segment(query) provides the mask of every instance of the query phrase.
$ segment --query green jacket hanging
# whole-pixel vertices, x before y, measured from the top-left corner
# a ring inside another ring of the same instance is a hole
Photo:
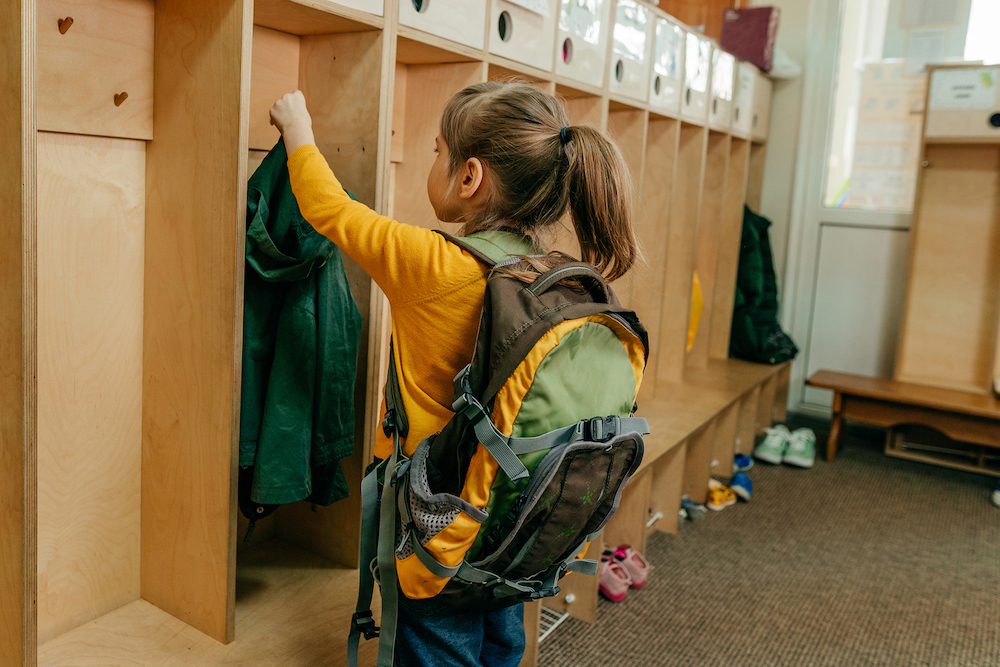
[[[253,465],[251,501],[261,504],[283,504],[304,499],[325,506],[349,495],[339,460],[352,454],[355,424],[354,391],[361,318],[350,289],[339,249],[304,220],[290,187],[285,146],[280,140],[249,180],[248,193],[242,384],[239,463],[245,471]]]
[[[798,351],[794,343],[781,329],[777,319],[778,311],[777,285],[768,235],[769,220],[755,213],[745,205],[730,344],[730,356],[756,362],[772,364],[782,363],[795,357]]]

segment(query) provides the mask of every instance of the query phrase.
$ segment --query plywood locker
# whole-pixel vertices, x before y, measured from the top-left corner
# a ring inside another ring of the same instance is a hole
[[[772,99],[773,83],[764,73],[758,72],[754,83],[753,110],[751,121],[751,136],[756,141],[766,141],[769,130],[771,103]]]
[[[907,287],[894,379],[984,394],[990,393],[996,365],[1000,295],[1000,133],[989,121],[1000,122],[1000,67],[933,68],[931,72],[922,155],[911,235]]]
[[[384,43],[380,17],[335,9],[344,15],[300,7],[293,15],[266,1],[255,12],[251,66],[249,147],[255,151],[268,151],[280,137],[269,121],[269,108],[279,96],[300,88],[311,112],[316,144],[345,188],[371,207],[379,206],[380,145]],[[331,569],[357,567],[357,547],[360,537],[360,481],[368,456],[364,446],[367,363],[368,357],[364,342],[359,353],[355,399],[357,423],[354,455],[340,463],[350,489],[350,496],[326,508],[299,502],[281,507],[265,530],[285,542],[328,558]],[[366,341],[371,318],[371,280],[348,256],[342,255],[355,302],[363,315],[362,341]],[[245,528],[245,520],[239,516],[240,530]]]
[[[486,0],[398,0],[399,25],[408,27],[478,50],[485,49],[486,19]],[[402,29],[400,34],[406,34]]]
[[[652,11],[634,0],[618,0],[615,9],[615,20],[612,38],[611,60],[608,64],[608,89],[611,94],[623,96],[644,102],[648,99],[648,85],[654,27]]]
[[[558,0],[543,0],[537,3],[513,2],[506,0],[495,0],[492,4],[489,25],[489,50],[492,54],[522,63],[546,72],[552,72],[554,65],[555,33],[559,4]],[[532,4],[532,9],[524,6]]]
[[[688,31],[686,38],[684,73],[684,85],[681,102],[681,115],[685,119],[698,124],[706,124],[708,116],[712,43],[706,38]]]
[[[711,128],[723,132],[728,132],[732,129],[735,68],[736,62],[733,56],[717,47],[713,47],[712,52],[711,81],[709,109],[709,124]]]
[[[754,65],[741,61],[737,61],[733,109],[732,134],[748,140],[751,136],[754,107],[754,85],[757,80],[758,72]]]
[[[679,115],[683,74],[683,64],[685,49],[685,32],[681,26],[665,18],[655,17],[655,37],[649,93],[649,101],[650,107],[660,113],[672,116]]]
[[[561,0],[556,47],[556,62],[555,71],[557,75],[599,89],[603,87],[608,40],[613,28],[611,17],[612,0],[592,0],[588,2],[581,2],[577,0]]]
[[[246,154],[240,145],[243,81],[238,73],[196,69],[179,76],[181,62],[239,61],[243,41],[241,6],[224,14],[207,4],[100,1],[27,4],[9,21],[24,38],[0,40],[3,62],[17,63],[17,86],[5,73],[3,97],[16,100],[22,109],[9,117],[17,132],[18,155],[4,154],[5,170],[32,179],[16,210],[30,212],[16,228],[32,282],[16,281],[22,307],[14,320],[4,299],[1,320],[17,322],[20,352],[37,367],[37,383],[23,385],[16,413],[22,418],[22,471],[38,498],[20,516],[29,530],[2,543],[20,545],[26,598],[20,636],[6,635],[6,611],[1,645],[33,661],[37,640],[48,646],[100,616],[146,599],[221,641],[232,638],[232,562],[235,551],[230,520],[232,485],[234,360],[238,237],[246,201],[239,184]],[[38,100],[21,96],[19,83],[38,77]],[[37,111],[41,131],[14,118],[33,119]],[[36,75],[33,43],[40,45]],[[4,449],[3,460],[17,460]]]

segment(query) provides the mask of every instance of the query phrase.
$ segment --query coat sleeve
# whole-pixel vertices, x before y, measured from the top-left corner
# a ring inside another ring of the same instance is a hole
[[[468,280],[469,270],[476,270],[477,262],[443,237],[431,230],[401,223],[377,214],[365,205],[349,198],[316,146],[307,145],[298,148],[289,158],[288,165],[291,185],[302,215],[314,228],[332,241],[372,277],[393,304],[417,300],[455,287]]]

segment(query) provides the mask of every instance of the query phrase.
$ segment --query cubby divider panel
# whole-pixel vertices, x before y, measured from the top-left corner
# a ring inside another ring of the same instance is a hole
[[[713,450],[714,435],[716,424],[712,421],[690,436],[687,441],[685,459],[685,466],[683,482],[683,494],[688,496],[697,503],[706,503]]]
[[[712,302],[706,302],[706,308],[711,308],[711,326],[709,330],[709,357],[717,359],[727,359],[729,355],[729,346],[742,232],[743,211],[746,192],[747,172],[750,145],[747,140],[734,137],[731,140],[719,238]]]
[[[641,191],[643,179],[643,163],[645,155],[648,112],[636,108],[612,102],[608,117],[608,133],[620,148],[626,164],[636,193]],[[633,284],[636,273],[634,267],[631,271],[614,283],[613,287],[621,303],[626,307],[631,307],[633,296]],[[634,203],[633,220],[637,227],[639,220],[645,213],[641,200],[637,196]]]
[[[698,370],[708,366],[710,338],[714,312],[713,306],[716,290],[716,272],[720,249],[722,220],[725,200],[730,142],[729,135],[710,131],[708,137],[701,209],[699,218],[695,260],[695,271],[698,275],[702,294],[703,306],[692,347],[687,354],[687,365]]]
[[[232,641],[235,635],[236,477],[242,325],[242,285],[244,261],[250,67],[209,67],[210,63],[242,63],[250,57],[251,11],[249,2],[235,2],[223,13],[216,3],[197,0],[157,3],[154,63],[154,124],[157,138],[146,150],[146,206],[143,345],[143,399],[141,597],[221,642]]]
[[[632,306],[647,329],[650,343],[649,357],[640,391],[640,400],[646,402],[654,396],[658,382],[658,360],[662,350],[661,324],[664,313],[664,289],[666,277],[672,203],[677,159],[679,120],[651,115],[648,124],[645,168],[650,176],[643,181],[640,193],[640,214],[637,218],[636,234],[646,257],[634,267]]]
[[[686,462],[687,443],[684,441],[673,447],[650,464],[652,468],[652,476],[649,506],[650,521],[658,514],[663,514],[655,523],[649,529],[676,535],[679,528],[680,499],[683,494],[683,481]]]
[[[659,345],[660,351],[657,363],[657,383],[680,382],[683,378],[696,244],[708,133],[705,128],[683,122],[680,129],[676,168],[674,172],[673,193],[671,203]]]

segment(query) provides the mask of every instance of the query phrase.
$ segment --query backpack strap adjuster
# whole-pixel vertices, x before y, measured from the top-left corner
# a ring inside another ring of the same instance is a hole
[[[395,410],[389,408],[386,412],[381,424],[384,433],[387,438],[391,437],[396,428]]]
[[[585,427],[586,434],[586,438],[593,442],[603,442],[610,439],[616,435],[620,429],[620,418],[617,416],[609,416],[607,417],[599,417],[588,420]]]
[[[380,627],[376,626],[373,619],[372,611],[368,610],[363,612],[356,612],[352,617],[352,630],[362,634],[366,640],[368,640],[379,637]]]

